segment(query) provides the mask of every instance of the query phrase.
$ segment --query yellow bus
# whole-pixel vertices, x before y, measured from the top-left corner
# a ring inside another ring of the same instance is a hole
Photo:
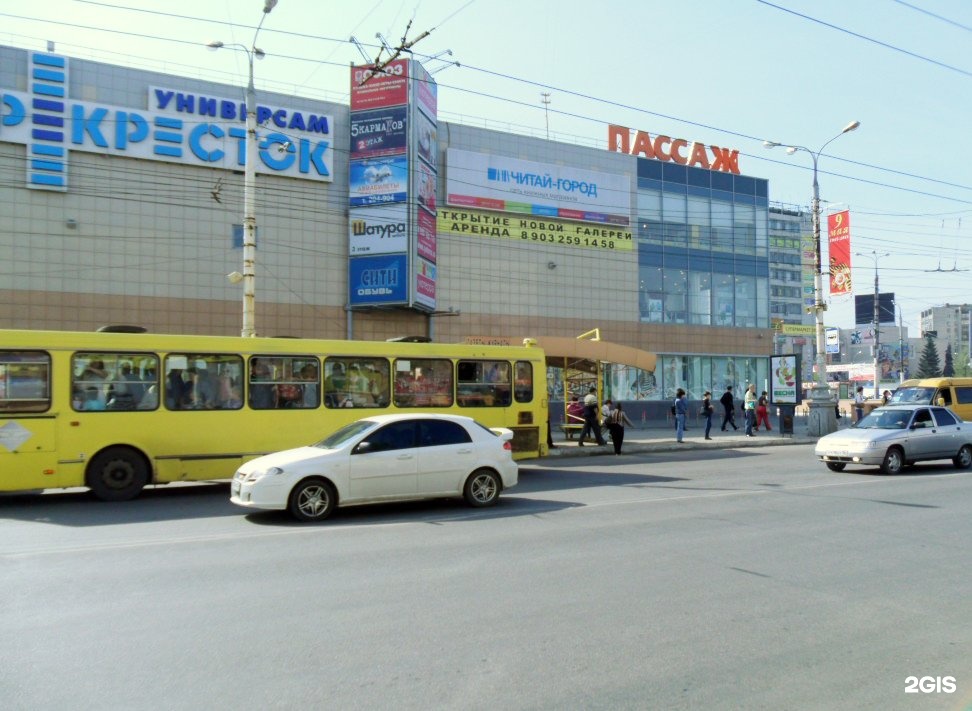
[[[87,486],[103,501],[135,498],[145,485],[230,478],[243,461],[268,453],[314,442],[346,423],[368,415],[398,411],[449,412],[470,415],[486,426],[511,428],[515,458],[543,457],[547,446],[547,396],[544,352],[527,341],[523,346],[486,346],[457,344],[159,335],[145,333],[0,330],[0,493]]]

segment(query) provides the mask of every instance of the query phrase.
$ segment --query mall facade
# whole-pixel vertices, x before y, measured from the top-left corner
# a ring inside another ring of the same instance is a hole
[[[658,353],[656,373],[608,372],[608,392],[624,399],[666,400],[681,386],[694,398],[753,382],[763,390],[775,339],[770,320],[769,186],[765,179],[745,175],[744,160],[733,150],[618,126],[606,127],[603,147],[582,146],[436,120],[434,85],[386,89],[370,87],[348,105],[258,91],[260,150],[256,174],[255,325],[258,335],[380,340],[413,334],[451,343],[470,338],[573,337],[598,328],[602,339]],[[240,334],[242,289],[226,276],[241,271],[243,259],[245,120],[240,87],[10,47],[0,47],[0,328],[93,330],[107,324],[138,324],[153,332],[232,335]],[[422,79],[419,65],[402,71]]]

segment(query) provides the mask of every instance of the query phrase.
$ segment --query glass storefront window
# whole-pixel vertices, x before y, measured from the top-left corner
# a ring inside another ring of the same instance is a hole
[[[684,224],[687,222],[686,215],[687,203],[685,194],[676,194],[665,192],[662,196],[663,220],[668,223],[679,223]]]
[[[687,392],[687,396],[689,400],[701,400],[704,392],[712,389],[710,376],[711,358],[703,356],[690,356],[686,358],[687,362],[687,375],[685,388]]]
[[[637,194],[637,208],[639,216],[650,220],[661,221],[662,200],[660,191],[639,190]]]
[[[668,323],[679,323],[683,324],[688,322],[687,284],[685,271],[678,269],[664,269],[664,321]]]
[[[734,326],[735,312],[734,283],[733,277],[727,274],[713,274],[713,325],[724,326]]]
[[[735,325],[745,327],[756,327],[757,323],[756,285],[754,277],[736,276],[735,281],[735,302],[736,308]]]
[[[712,275],[706,272],[689,272],[689,281],[688,299],[689,307],[689,323],[707,325],[712,324]]]
[[[664,292],[663,271],[661,267],[640,267],[639,272],[639,313],[641,322],[663,322],[663,296]]]
[[[684,358],[681,356],[667,355],[659,358],[659,363],[663,364],[662,383],[662,391],[665,398],[674,398],[677,390],[680,387],[684,389],[685,385]]]

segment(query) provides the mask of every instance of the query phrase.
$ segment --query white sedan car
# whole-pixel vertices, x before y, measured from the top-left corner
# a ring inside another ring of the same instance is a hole
[[[885,474],[897,474],[904,467],[920,461],[951,459],[955,467],[965,469],[972,467],[972,424],[964,422],[946,407],[923,405],[900,405],[890,404],[874,410],[850,428],[832,433],[820,438],[815,446],[815,455],[833,471],[841,471],[849,464],[880,467]]]
[[[505,428],[488,428],[468,417],[453,415],[394,414],[368,417],[344,426],[317,444],[265,455],[245,463],[236,473],[231,484],[231,502],[253,509],[287,510],[300,521],[318,521],[327,518],[335,507],[381,502],[446,497],[463,498],[474,507],[495,505],[502,490],[515,485],[518,480],[518,466],[512,458],[512,431]]]

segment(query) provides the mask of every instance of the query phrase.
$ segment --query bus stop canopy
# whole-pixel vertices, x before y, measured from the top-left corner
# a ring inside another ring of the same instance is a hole
[[[566,337],[544,336],[529,339],[544,351],[548,366],[563,367],[566,360],[572,369],[593,373],[597,373],[599,363],[610,363],[628,366],[651,372],[655,370],[657,357],[654,353],[623,345],[601,340],[582,339]],[[470,343],[496,345],[521,345],[525,339],[487,337],[467,337],[465,342]]]

